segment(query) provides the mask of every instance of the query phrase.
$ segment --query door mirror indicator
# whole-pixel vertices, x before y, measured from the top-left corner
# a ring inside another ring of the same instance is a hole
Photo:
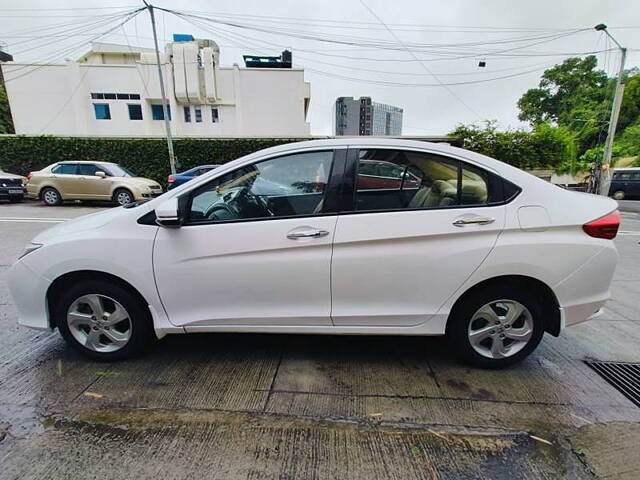
[[[177,198],[170,198],[159,205],[155,210],[156,218],[156,222],[159,226],[176,228],[181,226],[182,220]]]
[[[93,174],[96,176],[102,178],[106,178],[107,175],[106,174],[104,171],[97,171]]]

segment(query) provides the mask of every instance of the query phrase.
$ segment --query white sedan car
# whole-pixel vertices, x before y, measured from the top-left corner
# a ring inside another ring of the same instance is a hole
[[[248,332],[359,335],[446,335],[460,358],[476,366],[498,368],[520,361],[536,349],[545,331],[557,337],[565,327],[595,317],[607,299],[618,254],[613,243],[620,221],[615,200],[564,190],[499,161],[448,145],[364,137],[304,142],[270,148],[230,162],[151,201],[93,214],[58,225],[35,238],[9,272],[9,283],[23,326],[44,329],[58,328],[68,344],[94,359],[111,361],[144,351],[152,342],[166,334],[200,332]]]

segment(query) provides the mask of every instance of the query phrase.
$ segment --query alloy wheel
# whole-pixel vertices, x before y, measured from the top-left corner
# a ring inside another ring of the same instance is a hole
[[[57,193],[53,190],[47,190],[44,194],[44,202],[50,205],[54,205],[58,203],[59,199],[59,197]]]
[[[132,202],[131,195],[127,192],[119,192],[116,197],[116,200],[119,205],[123,206],[128,204]]]
[[[104,295],[96,294],[88,294],[80,297],[71,304],[67,312],[67,324],[72,335],[78,342],[86,348],[98,352],[114,352],[123,348],[130,341],[132,330],[131,320],[128,313],[124,307],[114,299]]]
[[[488,358],[497,359],[511,357],[523,349],[533,336],[534,321],[530,311],[521,303],[514,300],[505,299],[490,302],[479,308],[472,317],[468,327],[468,338],[473,349],[481,355]]]

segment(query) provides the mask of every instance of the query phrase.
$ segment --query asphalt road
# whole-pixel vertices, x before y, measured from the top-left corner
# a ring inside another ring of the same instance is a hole
[[[49,208],[30,203],[0,207],[0,479],[82,478],[120,479],[133,478],[305,479],[556,478],[639,478],[640,409],[610,386],[582,362],[586,359],[640,362],[640,213],[624,211],[621,233],[615,241],[621,255],[613,286],[613,297],[602,318],[567,329],[560,338],[546,336],[538,350],[522,364],[503,371],[480,371],[454,363],[442,339],[206,334],[165,337],[149,356],[107,365],[87,361],[68,348],[55,332],[37,332],[16,326],[16,312],[6,286],[5,273],[25,245],[35,234],[65,219],[95,211],[102,207],[73,205]]]

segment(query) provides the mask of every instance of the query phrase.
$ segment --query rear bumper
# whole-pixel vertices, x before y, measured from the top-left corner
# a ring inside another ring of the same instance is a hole
[[[24,261],[19,261],[12,266],[8,273],[8,280],[9,288],[18,312],[18,323],[24,326],[41,330],[50,329],[48,310],[46,300],[46,294],[51,282],[32,271]]]
[[[596,318],[603,306],[611,298],[610,287],[616,266],[618,255],[613,242],[610,242],[581,267],[555,286],[554,290],[560,304],[561,324],[563,328]]]

